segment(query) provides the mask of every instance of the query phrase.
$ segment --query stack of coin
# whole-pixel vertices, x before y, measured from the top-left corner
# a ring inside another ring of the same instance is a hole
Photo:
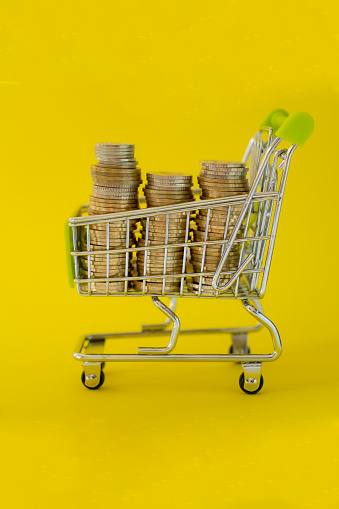
[[[90,198],[90,207],[88,211],[88,215],[97,215],[123,212],[139,208],[138,193],[138,188],[141,183],[141,171],[136,167],[137,163],[134,157],[134,145],[128,144],[98,143],[95,147],[95,154],[98,160],[97,165],[90,167],[93,181],[93,194]],[[113,250],[121,248],[131,247],[135,242],[133,231],[135,227],[135,221],[130,221],[129,227],[126,219],[109,223],[109,232],[107,236],[107,223],[98,223],[90,225],[90,251],[103,251],[108,249]],[[111,253],[108,266],[106,254],[91,255],[91,278],[101,278],[125,276],[126,262],[129,267],[130,255],[126,261],[126,253]],[[109,292],[123,292],[125,288],[125,282],[109,282]],[[91,292],[96,293],[106,293],[107,289],[106,283],[91,283]],[[88,274],[88,261],[86,257],[83,262],[83,268]],[[83,247],[87,250],[87,244]]]
[[[248,193],[249,188],[246,176],[248,170],[243,162],[223,161],[201,161],[202,167],[198,181],[202,191],[201,198],[203,200],[240,195]],[[229,207],[214,207],[208,214],[208,209],[201,209],[195,220],[197,228],[194,232],[194,240],[198,242],[222,240],[228,238],[236,222],[242,207],[242,205],[232,206],[228,219]],[[194,272],[215,272],[221,257],[223,245],[219,244],[205,246],[195,246],[193,242],[190,251],[192,264]],[[240,253],[236,243],[231,249],[223,268],[224,272],[237,270]],[[213,276],[202,277],[201,289],[203,293],[214,293],[215,291],[211,285]],[[197,276],[188,281],[187,286],[194,291],[199,290],[200,277]],[[224,284],[230,279],[230,275],[221,276],[219,283]],[[243,226],[239,231],[237,237],[243,235]]]
[[[147,184],[144,189],[146,200],[148,207],[155,207],[178,204],[194,200],[192,189],[192,176],[188,174],[169,172],[157,172],[155,173],[147,173]],[[166,214],[149,217],[147,237],[147,219],[143,218],[141,222],[142,226],[142,237],[138,242],[138,247],[159,245],[184,243],[190,227],[186,212],[182,213],[177,212],[168,215],[168,228],[166,228]],[[137,265],[139,275],[143,275],[146,267],[145,275],[177,274],[182,272],[184,247],[173,247],[175,248],[147,250],[147,260],[145,251],[137,251]],[[145,290],[149,293],[162,293],[163,285],[163,278],[146,279]],[[180,290],[180,278],[166,278],[164,292],[176,292]],[[136,291],[143,291],[143,281],[136,281],[134,287]]]

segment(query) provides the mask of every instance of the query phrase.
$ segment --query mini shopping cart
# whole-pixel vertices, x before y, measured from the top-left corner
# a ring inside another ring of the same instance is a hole
[[[164,324],[143,326],[140,332],[92,334],[82,338],[73,357],[83,363],[82,382],[89,389],[98,389],[105,380],[103,368],[106,362],[121,361],[240,361],[243,369],[238,383],[244,392],[250,394],[258,393],[263,385],[262,362],[270,362],[279,358],[282,352],[282,346],[277,328],[270,319],[264,315],[260,302],[266,290],[286,181],[292,155],[298,145],[303,145],[314,129],[313,119],[306,113],[298,112],[289,116],[287,112],[279,109],[272,112],[263,122],[260,129],[250,141],[242,161],[249,162],[249,176],[250,190],[248,194],[207,200],[201,200],[162,207],[144,208],[132,211],[95,216],[87,216],[88,205],[81,207],[75,217],[70,218],[66,225],[66,242],[68,246],[68,267],[71,287],[75,283],[80,294],[88,297],[117,296],[131,297],[149,295],[156,307],[166,315]],[[245,310],[257,320],[257,324],[250,327],[180,330],[180,321],[175,313],[176,303],[178,298],[240,299]],[[229,354],[173,354],[180,332],[184,334],[229,333],[233,339]],[[156,348],[139,348],[136,354],[108,354],[103,351],[107,340],[134,336],[142,337],[152,335],[169,335],[168,346]],[[106,226],[107,248],[94,253],[107,256],[107,277],[91,279],[91,261],[94,254],[90,249],[90,226],[100,223]],[[206,220],[205,240],[194,244],[202,246],[201,272],[193,273],[190,265],[191,229],[197,209],[207,211]],[[240,211],[232,231],[228,236],[228,218],[226,222],[225,233],[222,240],[206,241],[209,218],[212,211],[226,206],[229,218],[232,209]],[[273,344],[273,352],[268,354],[250,354],[248,346],[248,333],[257,331],[263,326],[269,330]],[[185,242],[172,244],[168,240],[168,227],[171,214],[186,214],[186,231]],[[148,245],[148,230],[150,217],[164,216],[166,227],[164,245]],[[109,249],[109,227],[117,221],[126,223],[126,246],[115,249]],[[204,271],[204,255],[208,245],[222,246],[220,261],[214,273]],[[167,254],[171,248],[183,247],[182,271],[176,275],[167,273]],[[164,255],[163,269],[158,274],[146,275],[147,254],[152,250],[161,250]],[[109,257],[115,253],[125,253],[125,276],[109,277]],[[145,245],[131,244],[129,233],[131,224],[137,224],[142,219],[145,226]],[[238,244],[240,258],[237,270],[230,272],[222,269],[234,244]],[[138,251],[144,251],[145,271],[133,277],[129,271],[130,264]],[[177,291],[165,292],[166,278],[180,277],[180,287]],[[162,291],[155,295],[147,290],[146,281],[162,281]],[[111,292],[109,284],[116,281],[123,282],[124,292]],[[211,291],[206,292],[202,283],[204,277],[213,277]],[[100,293],[91,291],[91,283],[107,283],[99,288],[106,288]],[[192,276],[200,278],[200,284],[192,287],[186,284]],[[80,260],[87,259],[88,273],[82,272]],[[278,148],[283,139],[288,142],[289,148]],[[223,276],[228,276],[227,283],[222,285],[219,280]],[[132,282],[136,280],[142,282],[135,291]],[[169,307],[159,297],[170,297]]]

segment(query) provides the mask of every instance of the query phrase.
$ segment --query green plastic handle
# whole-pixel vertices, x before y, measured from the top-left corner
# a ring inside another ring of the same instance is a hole
[[[301,146],[306,142],[313,132],[314,128],[314,120],[308,113],[302,112],[296,112],[290,115],[284,109],[275,109],[267,116],[261,124],[260,127],[272,127],[274,135],[296,145]]]
[[[69,224],[68,219],[65,223],[64,228],[65,238],[66,256],[66,260],[68,277],[68,281],[70,288],[74,288],[75,270],[74,260],[71,254],[73,250],[73,239],[72,230],[69,226]]]

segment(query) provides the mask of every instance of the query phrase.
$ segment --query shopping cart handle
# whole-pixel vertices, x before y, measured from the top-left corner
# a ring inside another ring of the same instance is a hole
[[[295,145],[302,146],[308,139],[311,135],[314,129],[314,120],[308,113],[302,112],[296,112],[289,115],[284,109],[275,109],[264,119],[260,126],[261,127],[272,127],[274,136],[281,138]]]
[[[73,245],[72,231],[67,220],[65,223],[64,228],[65,237],[66,257],[67,271],[68,277],[68,281],[70,288],[74,288],[75,271],[74,260],[71,254],[72,249]]]
[[[216,291],[220,292],[224,292],[228,290],[232,286],[236,280],[242,273],[254,257],[254,253],[250,253],[234,274],[228,282],[223,286],[218,286],[217,282],[227,257],[224,255],[220,262],[212,280],[212,286]]]

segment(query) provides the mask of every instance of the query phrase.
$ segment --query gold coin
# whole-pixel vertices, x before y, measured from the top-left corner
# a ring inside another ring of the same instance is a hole
[[[90,230],[92,230],[96,232],[105,233],[107,230],[106,224],[109,224],[109,231],[114,233],[115,232],[122,231],[126,232],[127,228],[127,224],[125,220],[121,221],[117,221],[105,223],[94,223],[90,225]],[[136,227],[136,225],[134,222],[130,221],[130,225],[129,227],[130,231],[134,231]]]
[[[108,289],[109,293],[123,293],[125,290],[125,283],[123,282],[112,282],[108,283]],[[106,294],[107,288],[107,283],[92,283],[90,284],[92,293],[95,293]],[[82,286],[84,291],[89,291],[89,284],[83,284]]]
[[[120,229],[114,229],[116,230],[110,229],[109,232],[109,237],[112,238],[120,237],[121,238],[125,237],[125,239],[128,233],[131,237],[133,234],[134,229],[130,227],[128,231],[127,228],[122,228]],[[104,240],[107,236],[107,231],[105,230],[97,230],[91,229],[90,232],[90,237],[93,236],[100,238],[104,238]],[[85,236],[86,240],[87,236]]]
[[[199,162],[202,165],[212,166],[216,166],[229,167],[229,166],[234,167],[241,167],[245,166],[245,163],[241,161],[242,162],[237,161],[217,160],[203,160]]]
[[[110,264],[114,264],[125,263],[126,257],[126,253],[113,253],[109,255],[110,259]],[[96,265],[102,265],[102,264],[106,265],[107,263],[107,254],[99,255],[97,255],[91,254],[91,264]],[[81,262],[85,265],[88,265],[88,259],[87,255],[85,255]]]
[[[116,194],[107,195],[104,197],[91,196],[90,198],[90,202],[92,202],[100,206],[113,206],[117,203],[119,204],[124,202],[128,203],[133,202],[138,202],[139,198],[138,193],[135,193],[130,195]]]
[[[169,186],[169,189],[165,190],[154,189],[150,188],[146,185],[143,189],[143,191],[151,196],[177,196],[179,197],[188,195],[192,195],[192,189],[188,188],[181,190],[178,189],[173,186]]]
[[[184,220],[169,220],[168,223],[168,228],[171,229],[186,229],[187,223],[186,219],[182,219]],[[166,220],[160,221],[151,221],[151,219],[148,223],[149,223],[149,228],[156,229],[156,230],[161,229],[165,229],[166,227]],[[146,228],[147,225],[147,221],[145,219],[141,218],[140,222],[141,222],[142,226]],[[188,221],[188,225],[190,225],[190,218]]]
[[[90,251],[107,251],[107,249],[105,245],[91,243],[90,247]],[[114,251],[114,247],[116,249],[121,248],[119,249],[124,249],[126,248],[126,244],[116,245],[112,246],[112,243],[109,247],[109,248],[110,251]],[[113,252],[112,254],[117,254]],[[129,247],[131,247],[130,245]],[[86,250],[87,252],[87,249]]]
[[[140,168],[118,168],[110,167],[112,166],[107,167],[100,165],[101,166],[96,165],[92,165],[91,168],[92,171],[96,171],[100,173],[106,171],[111,175],[116,174],[114,175],[128,176],[139,175],[142,173],[141,172]]]
[[[159,180],[163,179],[184,180],[190,180],[192,179],[192,175],[186,173],[170,172],[164,171],[161,171],[157,172],[147,173],[146,176],[147,179],[151,178],[152,179],[159,179]]]
[[[88,209],[88,214],[91,216],[110,215],[110,214],[127,212],[130,211],[138,210],[138,208],[136,205],[132,207],[120,206],[122,207],[115,207],[114,210],[110,211],[100,209],[100,210],[92,208]]]
[[[128,197],[128,198],[118,196],[109,198],[99,198],[91,196],[90,199],[90,203],[92,203],[100,207],[101,206],[106,207],[113,206],[117,203],[125,202],[128,203],[134,203],[138,201],[138,196],[137,194],[132,197]]]
[[[161,237],[165,238],[167,232],[168,239],[169,238],[185,238],[186,231],[186,227],[185,229],[170,229],[166,230],[166,228],[160,229],[153,229],[149,228],[148,233],[148,237],[150,238],[154,238]],[[143,238],[147,237],[146,236],[146,230],[143,230]]]
[[[118,182],[111,180],[113,181],[103,180],[101,178],[99,182],[98,178],[93,178],[94,186],[93,184],[92,188],[96,187],[100,187],[100,190],[96,189],[93,189],[93,194],[98,194],[96,193],[105,194],[114,192],[118,192],[119,187],[117,186],[111,185]],[[135,189],[137,189],[142,182],[141,179],[133,181],[135,182]],[[106,188],[106,192],[102,189]],[[122,191],[123,192],[123,188],[120,188]],[[127,190],[124,191],[127,192]]]
[[[158,250],[148,250],[148,253],[147,260],[155,261],[158,260],[164,260],[164,254],[165,254],[163,249]],[[169,260],[182,260],[183,256],[183,252],[184,251],[171,253],[172,249],[168,249],[167,258]],[[144,260],[145,254],[144,256],[144,252],[138,251],[138,260]],[[157,252],[162,250],[162,253]],[[156,252],[154,251],[157,251],[156,254],[152,254]]]
[[[122,186],[117,183],[112,183],[112,185],[110,186],[100,186],[94,185],[92,186],[93,192],[93,196],[99,196],[103,195],[104,196],[116,193],[125,193],[130,194],[137,193],[139,185],[137,182],[134,182],[134,185],[127,188],[126,188]]]
[[[121,265],[111,266],[108,267],[108,274],[112,277],[124,276],[125,274],[126,268],[122,263]],[[102,266],[98,267],[91,267],[91,273],[92,275],[96,275],[98,277],[106,277],[107,271],[107,267],[105,266]],[[88,268],[87,266],[82,269],[85,273],[86,274],[88,274]],[[128,266],[127,267],[128,272],[130,268],[129,266]]]
[[[182,265],[182,258],[176,258],[178,259],[172,258],[167,258],[166,262],[166,266],[175,268],[183,266]],[[148,259],[148,257],[147,256],[146,266],[149,266],[154,267],[152,266],[160,267],[164,267],[164,259]],[[146,259],[137,259],[137,265],[144,267],[144,260]]]
[[[249,188],[248,184],[242,183],[232,183],[232,185],[213,184],[209,184],[203,183],[200,180],[200,186],[203,191],[209,191],[228,192],[239,189],[248,191],[250,189]]]
[[[229,172],[231,171],[225,172],[221,172],[202,170],[200,173],[199,177],[201,178],[208,179],[216,179],[225,180],[225,184],[227,181],[227,179],[236,180],[243,179],[247,179],[247,171],[241,172]]]
[[[145,285],[145,291],[149,292],[150,293],[162,293],[163,287],[162,282],[161,284],[157,283],[146,282]],[[180,289],[180,280],[176,283],[165,283],[164,293],[169,292],[178,292]],[[143,290],[143,283],[140,281],[134,281],[133,285],[134,289],[138,292],[142,292]]]
[[[124,257],[114,258],[115,255],[110,255],[110,259],[109,264],[111,266],[118,266],[125,265],[125,262],[126,258]],[[91,262],[91,266],[96,267],[98,267],[107,266],[107,259],[105,260],[93,260],[92,258]],[[88,261],[89,260],[85,259],[82,262],[83,266],[88,267]],[[128,259],[127,263],[130,261]]]
[[[145,189],[157,192],[165,192],[169,190],[175,191],[180,193],[181,192],[188,192],[188,191],[192,192],[191,189],[193,182],[188,185],[178,185],[170,183],[166,186],[167,185],[146,184]]]
[[[163,198],[165,199],[146,199],[147,203],[147,207],[151,208],[152,207],[159,207],[163,206],[181,204],[186,203],[190,203],[195,200],[193,199],[195,198],[183,199],[174,199],[169,198],[167,199]]]
[[[219,177],[214,175],[210,175],[209,177],[202,176],[198,176],[197,178],[198,182],[199,182],[205,185],[206,184],[210,185],[211,184],[218,184],[227,186],[232,184],[233,183],[237,184],[238,183],[243,183],[248,185],[248,179],[245,177],[240,177],[229,175],[225,175],[224,177],[220,178]]]
[[[187,212],[178,212],[176,213],[172,213],[168,214],[169,220],[169,222],[173,222],[173,223],[185,221],[187,220]],[[151,222],[166,222],[166,220],[167,214],[161,214],[154,216],[149,216],[150,223]],[[146,221],[146,217],[141,219],[145,221]]]

